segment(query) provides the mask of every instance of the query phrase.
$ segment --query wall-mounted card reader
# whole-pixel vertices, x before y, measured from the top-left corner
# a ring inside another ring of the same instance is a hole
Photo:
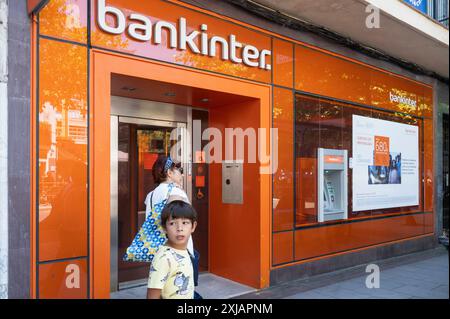
[[[224,161],[222,164],[222,203],[235,204],[243,204],[243,165],[242,161]]]
[[[348,213],[347,204],[348,200],[347,177],[347,170],[348,164],[347,150],[339,150],[318,148],[318,221],[321,222],[333,220],[346,219],[348,218]]]

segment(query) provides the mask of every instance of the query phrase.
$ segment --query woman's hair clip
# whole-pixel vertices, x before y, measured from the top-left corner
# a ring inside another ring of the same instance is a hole
[[[164,169],[164,171],[168,171],[171,167],[174,162],[172,160],[170,156],[169,156],[166,161]]]

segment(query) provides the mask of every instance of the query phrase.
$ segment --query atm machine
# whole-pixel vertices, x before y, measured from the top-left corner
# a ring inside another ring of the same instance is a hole
[[[348,190],[347,186],[348,160],[347,150],[328,149],[318,148],[318,155],[318,222],[347,219],[348,217]]]

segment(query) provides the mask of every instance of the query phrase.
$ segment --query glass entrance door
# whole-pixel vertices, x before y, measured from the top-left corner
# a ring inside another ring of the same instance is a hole
[[[112,177],[114,169],[117,173],[117,179],[111,181],[111,192],[118,194],[112,197],[112,201],[116,199],[116,203],[111,203],[112,210],[111,247],[111,291],[139,285],[144,283],[148,277],[149,263],[143,263],[123,262],[122,257],[145,220],[145,199],[148,193],[156,187],[153,181],[152,170],[153,165],[159,155],[169,155],[171,147],[175,143],[182,143],[180,129],[186,127],[185,123],[167,122],[146,120],[131,118],[117,117],[117,145],[111,144],[112,153],[115,145],[117,151],[116,158],[112,155]],[[116,216],[114,216],[114,205],[116,205]],[[117,167],[113,167],[114,159]],[[116,182],[117,189],[113,191]],[[175,128],[175,134],[171,134]],[[112,129],[111,134],[115,134]]]

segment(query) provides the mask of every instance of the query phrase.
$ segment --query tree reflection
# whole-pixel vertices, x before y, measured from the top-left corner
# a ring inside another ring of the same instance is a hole
[[[239,64],[233,63],[229,61],[223,61],[219,58],[214,58],[207,56],[203,56],[199,54],[194,54],[188,51],[183,51],[176,54],[175,59],[176,62],[185,65],[201,69],[203,69],[234,76],[247,78],[248,79],[258,79],[261,75],[261,73],[255,71],[258,69],[248,67],[243,64]],[[266,72],[270,74],[270,72],[266,71],[261,72]]]

